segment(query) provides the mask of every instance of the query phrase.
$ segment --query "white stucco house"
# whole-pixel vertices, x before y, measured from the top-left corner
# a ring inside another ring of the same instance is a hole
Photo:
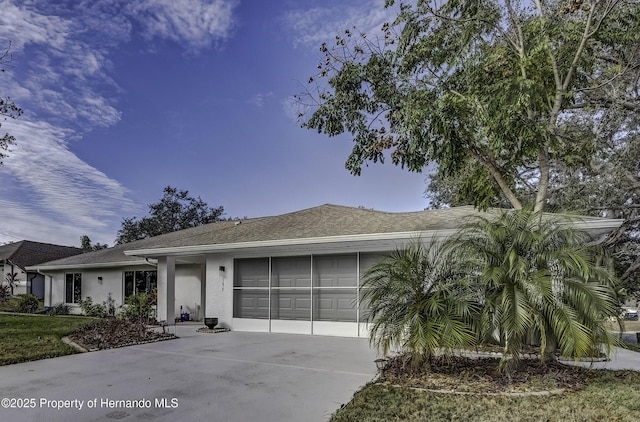
[[[157,319],[172,323],[181,310],[195,319],[218,317],[221,325],[234,330],[346,336],[367,336],[365,318],[366,306],[360,303],[358,290],[360,275],[383,255],[418,237],[425,240],[450,236],[466,218],[479,213],[470,206],[439,210],[391,213],[329,204],[281,215],[233,221],[222,221],[46,263],[30,268],[46,277],[45,306],[61,303],[76,304],[79,299],[91,296],[95,302],[102,302],[110,294],[119,306],[129,294],[158,287]],[[618,227],[623,221],[598,218],[586,218],[575,224],[595,235],[603,235]]]
[[[10,278],[14,279],[14,283],[13,294],[23,294],[30,293],[40,298],[44,298],[44,276],[36,271],[28,270],[27,268],[41,263],[83,253],[82,249],[74,247],[24,240],[22,240],[0,246],[0,284],[8,285]]]

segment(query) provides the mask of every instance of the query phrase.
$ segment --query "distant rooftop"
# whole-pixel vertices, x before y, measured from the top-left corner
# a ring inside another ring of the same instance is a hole
[[[43,243],[26,240],[20,241],[0,246],[0,261],[10,262],[24,269],[29,266],[39,265],[45,262],[76,255],[82,254],[82,249],[74,247]]]

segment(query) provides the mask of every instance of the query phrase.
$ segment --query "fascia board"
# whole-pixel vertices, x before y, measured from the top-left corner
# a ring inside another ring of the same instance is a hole
[[[104,268],[117,267],[129,266],[142,265],[151,265],[144,259],[142,260],[128,261],[112,262],[96,263],[74,264],[50,265],[33,266],[27,267],[27,270],[32,271],[49,271],[53,270],[76,269]]]
[[[123,251],[125,255],[132,256],[184,255],[230,251],[241,249],[249,249],[273,247],[286,246],[299,246],[325,244],[333,244],[357,242],[370,241],[384,241],[405,240],[415,238],[445,238],[455,233],[457,229],[449,229],[445,230],[384,233],[338,236],[317,237],[311,238],[287,239],[233,243],[189,246],[162,248],[156,248],[132,250]]]

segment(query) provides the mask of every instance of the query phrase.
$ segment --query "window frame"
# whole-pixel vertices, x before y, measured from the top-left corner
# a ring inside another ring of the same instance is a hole
[[[65,287],[64,293],[65,303],[70,304],[79,304],[82,299],[82,273],[78,272],[79,273],[65,273]],[[71,284],[71,292],[67,291]],[[71,297],[71,301],[67,300]]]

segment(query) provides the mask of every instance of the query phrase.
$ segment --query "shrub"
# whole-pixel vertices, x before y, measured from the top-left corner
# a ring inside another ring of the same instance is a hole
[[[79,302],[80,307],[84,315],[89,317],[106,318],[108,315],[107,306],[104,304],[94,304],[92,298],[89,296]]]
[[[7,300],[10,296],[11,295],[10,288],[8,285],[4,284],[0,284],[0,302],[3,302]]]
[[[20,296],[17,307],[19,312],[24,313],[34,313],[38,310],[39,306],[39,302],[37,297],[31,294],[26,294]]]
[[[59,303],[55,305],[49,310],[49,315],[69,315],[70,311],[70,306],[64,303]]]
[[[154,311],[154,306],[156,303],[156,296],[153,291],[152,293],[139,293],[131,295],[125,300],[125,305],[122,312],[119,315],[120,318],[127,320],[142,320],[146,322],[152,319]]]

